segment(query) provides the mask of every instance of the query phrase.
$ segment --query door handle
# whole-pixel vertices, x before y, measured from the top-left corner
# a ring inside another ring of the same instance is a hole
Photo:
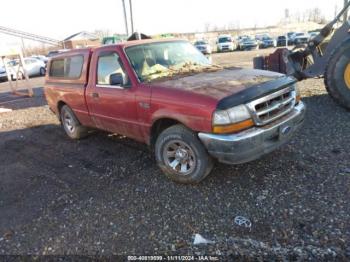
[[[91,97],[92,96],[94,98],[99,98],[99,94],[97,93],[92,93]]]

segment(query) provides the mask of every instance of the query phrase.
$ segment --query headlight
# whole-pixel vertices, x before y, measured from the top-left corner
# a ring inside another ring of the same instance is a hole
[[[241,105],[225,110],[215,111],[213,117],[213,133],[232,133],[237,132],[250,127],[254,125],[249,112],[245,105]]]
[[[230,119],[227,111],[216,111],[215,113],[214,111],[213,121],[213,125],[223,125],[230,124]]]
[[[243,105],[239,105],[239,106],[234,107],[227,110],[231,123],[235,123],[243,121],[251,118],[250,114],[246,106]]]

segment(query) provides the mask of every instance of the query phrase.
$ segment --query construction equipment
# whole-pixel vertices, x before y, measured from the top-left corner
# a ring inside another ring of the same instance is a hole
[[[310,39],[306,45],[302,45],[296,46],[292,51],[285,48],[276,50],[276,52],[266,57],[258,57],[254,59],[254,68],[259,69],[271,70],[294,76],[299,81],[310,78],[324,78],[327,91],[335,101],[345,108],[350,109],[350,20],[345,21],[340,27],[335,28],[340,19],[347,11],[350,6],[350,2],[348,2],[334,20],[321,29],[318,35]]]

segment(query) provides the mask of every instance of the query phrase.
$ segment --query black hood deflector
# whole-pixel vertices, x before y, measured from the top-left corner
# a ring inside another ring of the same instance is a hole
[[[251,101],[262,97],[282,89],[288,86],[295,84],[297,81],[294,77],[284,76],[264,83],[255,85],[230,96],[224,98],[219,101],[217,105],[217,110],[225,110],[230,108],[236,106],[247,103]]]

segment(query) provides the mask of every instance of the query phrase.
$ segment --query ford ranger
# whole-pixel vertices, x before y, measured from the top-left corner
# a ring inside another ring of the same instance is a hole
[[[59,118],[65,131],[70,138],[77,139],[86,136],[89,128],[99,129],[129,137],[149,145],[154,151],[156,160],[163,173],[176,182],[185,183],[197,183],[206,177],[211,171],[215,160],[230,164],[239,164],[254,160],[286,143],[301,125],[304,119],[305,107],[297,91],[295,79],[278,73],[249,69],[233,68],[224,68],[211,64],[204,55],[188,42],[183,40],[138,40],[95,48],[79,49],[56,55],[49,61],[45,85],[45,94],[49,107]]]

